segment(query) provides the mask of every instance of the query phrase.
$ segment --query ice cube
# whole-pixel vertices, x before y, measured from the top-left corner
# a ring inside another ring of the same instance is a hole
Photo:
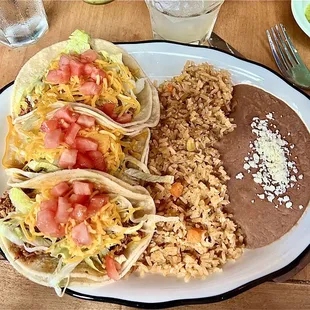
[[[164,12],[170,15],[178,17],[184,17],[196,15],[201,15],[208,7],[212,7],[214,4],[222,2],[223,1],[211,1],[195,0],[193,1],[186,0],[182,1],[154,1],[154,5],[159,11]]]

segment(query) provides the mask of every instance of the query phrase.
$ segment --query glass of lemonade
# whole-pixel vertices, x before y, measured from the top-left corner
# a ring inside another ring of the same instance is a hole
[[[34,43],[48,30],[48,24],[42,0],[1,0],[0,11],[0,42],[11,47],[18,47]]]
[[[168,1],[154,0],[145,0],[146,3],[149,10],[151,21],[154,38],[194,44],[201,44],[209,38],[211,34],[221,6],[223,4],[224,0],[173,0]]]

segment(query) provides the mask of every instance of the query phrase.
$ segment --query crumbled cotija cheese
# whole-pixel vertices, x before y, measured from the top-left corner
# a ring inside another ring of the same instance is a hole
[[[244,176],[243,173],[239,172],[241,173],[239,173],[236,175],[236,179],[241,179],[239,180],[243,179]]]
[[[252,174],[254,181],[262,186],[263,192],[256,195],[261,199],[265,199],[271,202],[275,202],[275,206],[278,207],[278,202],[280,205],[284,204],[288,208],[292,208],[292,203],[288,195],[283,196],[286,192],[288,188],[293,187],[295,182],[297,182],[296,174],[299,172],[294,161],[290,159],[290,149],[293,149],[294,145],[287,142],[281,135],[279,131],[274,124],[270,124],[269,121],[275,120],[272,112],[266,115],[266,119],[259,119],[258,117],[254,117],[251,124],[252,132],[256,135],[256,139],[249,144],[252,151],[245,159],[243,168]],[[272,127],[277,130],[271,131]],[[302,178],[302,174],[298,178]]]

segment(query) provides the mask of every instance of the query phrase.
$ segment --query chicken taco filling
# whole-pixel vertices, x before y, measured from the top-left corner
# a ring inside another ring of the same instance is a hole
[[[115,121],[121,124],[130,123],[133,117],[139,114],[141,106],[136,96],[143,90],[145,81],[135,76],[136,72],[132,72],[123,62],[121,52],[114,54],[110,54],[104,50],[98,51],[92,49],[90,43],[90,36],[86,33],[77,29],[70,37],[66,47],[49,65],[41,79],[37,80],[32,87],[25,92],[20,102],[20,110],[18,115],[23,115],[28,113],[40,105],[47,106],[52,104],[59,100],[67,102],[76,102],[90,106],[98,109]]]

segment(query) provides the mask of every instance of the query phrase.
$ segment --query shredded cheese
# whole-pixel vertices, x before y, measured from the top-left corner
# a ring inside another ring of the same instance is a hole
[[[109,250],[111,246],[121,244],[126,234],[130,234],[135,241],[141,238],[137,235],[136,231],[142,228],[143,223],[136,224],[134,223],[129,223],[131,216],[137,211],[142,209],[142,206],[134,207],[130,204],[123,208],[121,207],[122,201],[119,197],[111,198],[108,203],[101,208],[99,212],[84,221],[90,234],[92,241],[90,245],[86,246],[80,246],[75,243],[72,237],[72,230],[78,223],[74,219],[70,218],[68,222],[64,225],[65,235],[61,240],[53,243],[46,251],[48,254],[59,253],[58,249],[66,249],[70,255],[63,259],[63,263],[72,263],[99,254],[105,249]],[[28,214],[14,214],[19,223],[22,230],[27,240],[32,241],[37,237],[52,238],[48,236],[36,231],[37,214],[40,210],[40,203],[45,200],[51,199],[50,187],[42,187],[38,192],[35,199],[36,200]],[[93,192],[97,194],[101,191],[97,189]]]
[[[32,128],[28,130],[23,129],[24,123],[17,123],[14,128],[12,125],[12,120],[8,117],[9,125],[9,132],[7,138],[6,149],[6,153],[3,159],[3,164],[7,168],[16,167],[16,166],[20,167],[25,163],[34,160],[39,161],[43,159],[56,165],[63,151],[70,146],[64,143],[53,149],[47,149],[44,145],[44,139],[45,133],[40,131],[40,127],[47,114],[52,111],[52,107],[39,106],[36,112],[38,118],[36,122],[32,124]],[[114,134],[109,132],[106,128],[98,124],[97,124],[91,128],[89,128],[80,130],[79,135],[85,137],[94,139],[98,144],[98,150],[101,151],[105,159],[107,166],[107,171],[112,174],[120,167],[125,157],[122,147],[121,140],[123,136],[117,133]],[[12,152],[12,147],[15,151]]]
[[[80,246],[76,244],[72,238],[72,229],[76,226],[76,222],[72,219],[69,220],[65,227],[66,236],[63,239],[51,246],[47,252],[52,253],[56,246],[60,246],[68,249],[70,258],[64,259],[64,263],[71,263],[77,260],[82,260],[88,257],[96,255],[102,252],[103,249],[109,249],[110,247],[121,243],[125,236],[123,232],[112,232],[110,227],[117,226],[122,226],[122,219],[116,204],[111,201],[102,207],[100,211],[90,218],[84,221],[92,238],[92,243],[87,246]]]
[[[116,104],[116,111],[120,116],[130,110],[136,116],[140,111],[140,104],[133,92],[135,88],[134,78],[128,67],[120,63],[111,63],[101,59],[96,60],[94,63],[96,67],[102,70],[106,73],[107,77],[102,80],[102,89],[100,95],[88,96],[83,95],[80,91],[80,86],[86,81],[82,78],[75,76],[71,77],[69,83],[57,85],[46,82],[46,75],[49,70],[54,70],[59,68],[59,62],[60,56],[53,60],[43,78],[43,89],[40,94],[37,94],[35,88],[30,95],[32,100],[36,106],[44,106],[46,107],[59,100],[70,102],[77,102],[96,107],[108,102]],[[27,106],[26,99],[25,97],[20,104],[23,106]],[[97,75],[96,83],[98,84],[101,78]]]

